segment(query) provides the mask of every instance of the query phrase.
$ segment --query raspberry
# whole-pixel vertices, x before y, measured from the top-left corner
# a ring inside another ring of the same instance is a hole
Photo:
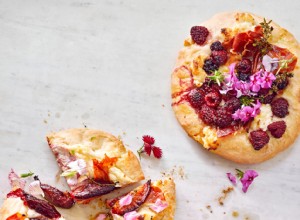
[[[187,98],[190,103],[192,106],[192,107],[196,108],[200,108],[204,102],[204,100],[205,92],[200,89],[197,88],[197,89],[190,90],[192,91],[188,94]]]
[[[268,127],[267,127],[270,132],[271,133],[273,137],[277,138],[281,138],[284,133],[285,133],[286,127],[286,123],[283,121],[276,121],[278,122],[274,122],[268,125]]]
[[[224,48],[221,43],[220,41],[215,41],[217,42],[213,42],[210,47],[211,51],[219,51],[224,50]]]
[[[229,111],[232,113],[233,113],[241,107],[241,104],[239,99],[235,97],[230,98],[228,101],[227,100],[224,106]]]
[[[237,77],[240,81],[249,81],[250,78],[250,74],[244,73],[239,73],[238,72]]]
[[[227,58],[227,52],[224,50],[220,50],[222,51],[212,51],[212,52],[211,56],[216,64],[221,65],[225,64],[227,60],[228,56]]]
[[[205,124],[212,125],[214,123],[216,116],[216,110],[212,108],[211,108],[205,104],[201,107],[200,113],[199,111],[199,116]]]
[[[276,99],[271,102],[271,109],[274,115],[278,117],[283,118],[288,114],[288,110],[289,104],[287,100],[283,98],[278,98]]]
[[[265,96],[261,99],[261,103],[266,104],[270,104],[273,100],[276,95],[277,94],[273,92],[272,94],[269,94]]]
[[[220,103],[222,99],[221,95],[220,93],[216,91],[213,91],[205,95],[205,99],[204,97],[206,104],[210,107],[217,107]]]
[[[233,120],[232,117],[232,113],[225,108],[219,108],[216,113],[216,116],[214,122],[215,125],[221,128],[224,128],[229,126]]]
[[[219,66],[212,58],[209,58],[204,61],[203,69],[208,75],[212,73],[213,71],[218,70]]]
[[[250,60],[248,59],[244,59],[242,60],[237,64],[235,68],[236,68],[236,70],[238,73],[251,74],[252,66],[252,64]]]
[[[208,35],[209,35],[209,32],[207,28],[203,26],[193,26],[190,31],[191,36],[193,41],[199,45],[203,45],[204,44],[206,40]]]
[[[270,138],[266,132],[261,129],[258,130],[250,132],[250,138],[249,138],[252,145],[255,150],[259,150],[263,147],[269,142]]]
[[[270,90],[269,88],[262,88],[258,91],[258,95],[263,95],[264,96],[268,94]]]

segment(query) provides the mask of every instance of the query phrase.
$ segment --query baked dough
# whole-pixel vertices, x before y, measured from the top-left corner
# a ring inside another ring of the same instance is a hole
[[[159,188],[160,189],[160,193],[155,193],[150,196],[151,192],[146,199],[135,211],[138,215],[142,217],[143,220],[173,220],[176,206],[176,199],[175,184],[172,178],[165,178],[167,179],[159,180],[155,181],[151,183],[151,187]],[[163,199],[161,201],[165,204],[167,204],[166,208],[165,208],[161,211],[157,213],[153,210],[152,211],[151,207],[159,197],[155,197],[159,195],[162,194]],[[122,220],[125,218],[122,216],[114,214],[111,212],[109,213],[112,213],[112,217],[114,220]],[[145,185],[141,185],[132,191],[138,191]],[[122,196],[118,198],[118,199],[122,198]],[[132,203],[136,203],[133,200]]]
[[[262,105],[260,114],[251,122],[249,129],[242,128],[227,136],[221,137],[217,137],[217,128],[204,124],[188,101],[182,100],[182,96],[193,83],[199,87],[204,81],[206,74],[202,68],[204,60],[210,53],[210,44],[218,40],[222,42],[227,39],[233,37],[238,33],[252,30],[263,21],[263,18],[250,13],[236,12],[227,12],[218,14],[202,24],[208,29],[210,33],[205,44],[201,46],[194,43],[190,37],[185,40],[184,47],[179,53],[175,68],[172,74],[171,86],[172,98],[172,107],[179,122],[189,136],[198,142],[206,149],[227,159],[240,163],[250,164],[257,163],[267,160],[289,147],[296,139],[300,131],[298,127],[300,120],[300,71],[298,62],[293,72],[295,76],[289,80],[289,85],[279,94],[275,97],[284,97],[289,103],[289,114],[283,119],[286,123],[287,129],[283,136],[279,140],[271,137],[269,143],[260,150],[255,150],[252,146],[249,140],[249,132],[259,127],[265,130],[267,125],[274,121],[282,120],[272,114],[270,105]],[[273,22],[271,24],[274,28],[269,42],[274,45],[287,49],[298,58],[300,58],[300,48],[298,43],[294,36],[285,29]]]
[[[107,180],[111,183],[115,183],[117,187],[122,187],[139,181],[144,179],[144,175],[140,165],[139,161],[132,151],[126,149],[120,140],[112,135],[102,131],[89,129],[85,128],[81,129],[73,129],[65,130],[47,135],[47,139],[50,147],[53,152],[62,171],[68,170],[67,163],[71,160],[75,160],[69,158],[83,159],[86,163],[88,174],[83,177],[79,177],[78,182],[83,181],[86,177],[93,179],[95,178],[94,173],[93,160],[102,161],[106,158],[114,158],[114,162],[109,166],[107,172],[108,178]],[[75,187],[69,184],[70,188],[74,189]],[[70,177],[66,177],[67,181]]]

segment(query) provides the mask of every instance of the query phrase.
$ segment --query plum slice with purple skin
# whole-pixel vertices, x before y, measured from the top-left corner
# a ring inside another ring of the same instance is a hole
[[[133,211],[137,209],[144,203],[150,192],[151,188],[151,180],[148,180],[146,183],[137,189],[126,194],[120,197],[117,198],[119,199],[114,199],[107,202],[107,204],[111,207],[111,211],[113,214],[117,214],[122,216],[126,213]],[[132,197],[132,200],[130,204],[122,206],[121,206],[119,202],[121,198],[128,195],[129,193]]]

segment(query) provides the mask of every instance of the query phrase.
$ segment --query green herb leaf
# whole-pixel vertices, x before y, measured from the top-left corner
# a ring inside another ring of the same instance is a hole
[[[34,175],[34,173],[30,171],[29,173],[25,173],[20,175],[21,178],[24,178],[29,177],[33,175]]]
[[[77,171],[70,169],[65,171],[60,175],[63,177],[72,177],[76,175],[77,173]]]
[[[216,83],[220,86],[222,82],[223,82],[225,77],[223,73],[217,70],[215,70],[212,75],[207,76],[210,80]]]
[[[234,169],[236,170],[236,175],[239,179],[243,178],[244,174],[244,172],[238,169]]]
[[[254,99],[249,96],[241,96],[239,99],[241,104],[244,106],[251,106],[253,104],[254,100]]]
[[[258,47],[258,48],[263,56],[264,55],[268,53],[271,49],[271,45],[268,41],[272,33],[273,29],[273,27],[269,25],[272,21],[271,19],[268,23],[264,17],[263,23],[262,21],[260,24],[263,29],[263,37],[259,38],[260,39],[255,39],[253,46]]]

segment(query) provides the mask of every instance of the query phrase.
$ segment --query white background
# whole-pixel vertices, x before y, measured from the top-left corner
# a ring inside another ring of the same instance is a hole
[[[210,18],[213,14],[224,11],[241,10],[252,12],[273,20],[289,30],[300,40],[299,19],[300,3],[296,1],[243,1],[239,0],[151,1],[147,0],[105,1],[89,1],[51,0],[47,1],[21,0],[0,0],[0,172],[0,182],[1,202],[9,189],[7,174],[11,167],[20,173],[31,170],[38,174],[45,182],[55,184],[55,178],[58,168],[45,140],[45,135],[51,131],[82,126],[104,130],[122,138],[125,144],[135,152],[142,145],[141,136],[145,134],[153,135],[157,141],[157,145],[163,147],[164,159],[158,160],[144,157],[141,162],[146,175],[154,180],[163,176],[161,172],[173,173],[177,186],[177,202],[176,219],[259,219],[300,219],[300,154],[299,141],[292,147],[268,162],[252,166],[239,165],[220,158],[207,152],[191,139],[186,134],[177,122],[171,108],[170,87],[170,77],[177,54],[189,32],[190,27]],[[240,184],[227,198],[223,207],[216,202],[223,189],[231,185],[224,174],[229,171],[233,172],[235,168],[258,170],[259,176],[246,194],[242,193]],[[240,214],[238,218],[231,217],[234,210]],[[212,214],[205,206],[211,205]]]

